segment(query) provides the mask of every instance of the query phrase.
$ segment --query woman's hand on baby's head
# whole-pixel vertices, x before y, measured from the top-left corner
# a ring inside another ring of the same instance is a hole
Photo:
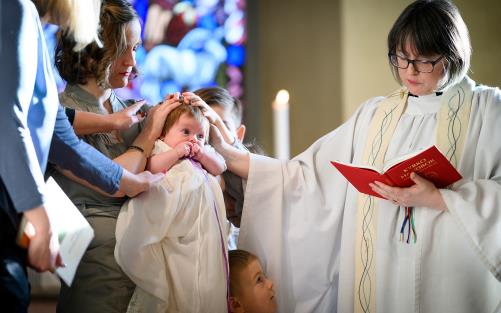
[[[159,106],[166,105],[171,107],[171,110],[168,112],[172,111],[172,109],[180,105],[181,104],[180,100],[182,99],[179,92],[177,92],[175,93],[166,95],[163,101],[162,101],[156,106]]]
[[[147,116],[146,120],[145,129],[149,134],[150,140],[155,140],[160,137],[167,115],[175,108],[180,105],[180,104],[176,98],[167,96],[165,100],[150,109]]]
[[[176,151],[179,158],[180,159],[184,157],[192,156],[191,155],[192,151],[193,143],[186,141],[187,142],[182,142],[177,145],[176,146],[174,149]]]
[[[168,94],[165,96],[163,101],[172,100],[178,101],[179,103],[180,98],[180,94],[179,92],[175,92],[175,93]]]

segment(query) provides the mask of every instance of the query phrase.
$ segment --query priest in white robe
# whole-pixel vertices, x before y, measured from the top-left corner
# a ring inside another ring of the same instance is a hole
[[[213,144],[227,162],[228,168],[247,180],[239,244],[239,248],[249,250],[261,259],[267,273],[275,283],[280,312],[314,313],[335,312],[428,312],[500,312],[501,306],[501,149],[501,93],[498,89],[477,85],[466,76],[470,64],[471,48],[467,29],[456,7],[448,1],[415,1],[405,9],[395,23],[388,37],[389,60],[396,78],[403,87],[386,97],[373,98],[364,103],[346,123],[318,140],[304,152],[288,162],[237,151],[220,141]],[[372,188],[389,200],[362,195],[330,164],[332,160],[383,167],[382,162],[436,144],[461,174],[463,179],[446,189],[437,189],[425,178],[415,177],[416,185],[409,188],[393,188],[379,183]],[[412,207],[416,240],[402,241],[400,232],[407,207]]]

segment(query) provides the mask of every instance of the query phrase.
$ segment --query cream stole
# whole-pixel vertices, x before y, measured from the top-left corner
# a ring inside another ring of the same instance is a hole
[[[376,313],[376,289],[375,261],[376,227],[378,212],[378,198],[359,193],[356,224],[355,253],[354,312],[358,313],[365,312]],[[466,77],[462,82],[450,88],[442,95],[438,120],[436,145],[446,156],[457,169],[460,160],[468,127],[474,85],[473,81]],[[378,106],[370,126],[362,161],[363,163],[382,168],[387,149],[399,120],[407,105],[408,92],[404,87],[387,96]]]

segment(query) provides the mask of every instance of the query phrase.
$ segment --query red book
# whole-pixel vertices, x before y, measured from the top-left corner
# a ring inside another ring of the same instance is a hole
[[[394,187],[409,187],[415,184],[410,178],[410,174],[413,172],[431,181],[438,188],[444,188],[463,178],[454,167],[435,145],[432,146],[403,156],[393,160],[385,161],[382,172],[374,167],[367,165],[360,166],[336,161],[331,161],[332,165],[338,169],[341,173],[359,192],[377,197],[384,198],[372,190],[369,184],[378,181]]]

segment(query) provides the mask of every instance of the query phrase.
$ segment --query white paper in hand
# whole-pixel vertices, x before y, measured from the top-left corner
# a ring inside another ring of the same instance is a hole
[[[65,283],[70,286],[74,277],[77,267],[83,255],[94,236],[94,232],[92,228],[77,208],[58,185],[51,176],[46,183],[46,203],[44,204],[54,233],[58,235],[60,246],[60,254],[62,259],[66,266],[57,268],[56,272]]]

